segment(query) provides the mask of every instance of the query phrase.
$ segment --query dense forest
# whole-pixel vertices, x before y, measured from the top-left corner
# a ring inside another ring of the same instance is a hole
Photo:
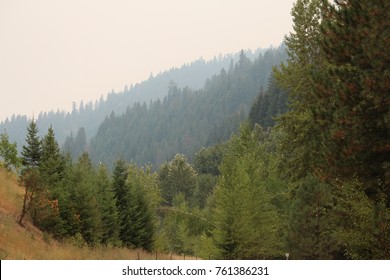
[[[252,102],[259,93],[259,89],[267,86],[267,82],[273,67],[285,59],[285,50],[283,46],[276,49],[269,49],[264,54],[260,54],[253,62],[242,51],[238,60],[234,65],[232,61],[227,71],[223,67],[219,74],[212,77],[206,81],[203,89],[193,90],[188,87],[182,88],[172,81],[169,84],[168,96],[163,99],[146,104],[137,103],[127,109],[125,113],[118,115],[112,113],[100,126],[96,136],[92,138],[89,148],[89,152],[93,161],[97,163],[101,162],[110,167],[119,158],[141,165],[148,163],[158,166],[178,153],[184,154],[191,162],[194,158],[195,154],[200,148],[210,146],[228,140],[232,133],[237,132],[240,124],[247,116]],[[287,96],[280,95],[281,100],[268,110],[262,109],[267,116],[281,110],[285,111]]]
[[[188,87],[195,90],[203,87],[206,80],[219,72],[223,68],[227,69],[232,61],[237,61],[239,57],[239,53],[234,54],[220,55],[208,61],[201,58],[188,64],[185,64],[178,68],[174,68],[159,73],[155,75],[151,74],[148,79],[135,85],[125,86],[122,92],[116,92],[112,91],[105,96],[102,95],[99,100],[87,102],[73,103],[71,112],[59,111],[42,112],[35,117],[36,121],[42,132],[47,130],[51,125],[56,132],[57,139],[62,147],[67,136],[75,138],[81,128],[85,130],[87,140],[96,134],[100,124],[112,112],[119,115],[125,112],[127,108],[137,102],[141,103],[164,98],[168,93],[168,86],[170,81],[174,81],[179,87]],[[25,143],[25,139],[24,131],[29,121],[27,116],[19,115],[14,115],[0,122],[0,131],[6,130],[11,141],[17,141],[19,149]],[[258,49],[255,51],[247,50],[245,53],[248,58],[253,59],[266,50]]]
[[[201,90],[170,83],[168,96],[149,104],[137,103],[121,114],[113,113],[104,120],[90,145],[88,153],[81,149],[76,160],[61,150],[51,126],[43,137],[39,136],[37,121],[29,120],[20,158],[15,144],[4,131],[1,135],[0,150],[3,168],[20,171],[20,180],[25,189],[24,201],[19,220],[20,225],[28,215],[38,227],[60,240],[71,238],[81,246],[115,246],[195,255],[205,259],[283,259],[287,251],[291,259],[390,259],[390,102],[389,41],[390,3],[384,0],[364,1],[350,0],[330,2],[323,0],[297,0],[292,11],[294,31],[285,38],[288,57],[266,75],[257,68],[267,56],[275,54],[278,50],[272,50],[260,55],[253,62],[241,52],[238,62],[209,79]],[[85,132],[81,128],[74,139],[83,145]]]

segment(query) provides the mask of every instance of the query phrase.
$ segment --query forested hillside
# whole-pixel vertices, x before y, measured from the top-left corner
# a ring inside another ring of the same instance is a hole
[[[282,46],[276,49],[269,49],[252,61],[242,51],[236,64],[232,62],[227,70],[223,69],[218,74],[207,80],[203,89],[199,90],[194,90],[188,87],[181,88],[172,81],[169,85],[169,95],[163,99],[148,103],[137,103],[127,109],[123,115],[110,114],[100,126],[96,136],[92,139],[89,148],[89,152],[94,162],[101,162],[111,166],[119,158],[141,165],[150,163],[154,166],[158,166],[165,161],[172,158],[176,153],[182,153],[192,162],[196,151],[202,148],[228,140],[231,135],[238,130],[240,123],[246,119],[251,105],[261,88],[266,87],[273,67],[285,60],[285,48]],[[286,104],[286,97],[280,103]],[[268,112],[263,113],[268,116]]]
[[[74,160],[67,154],[61,153],[52,128],[41,139],[35,119],[31,119],[24,131],[26,143],[22,148],[21,158],[17,156],[16,146],[5,133],[1,133],[0,152],[1,164],[8,172],[21,171],[19,180],[25,191],[19,222],[22,226],[25,218],[30,217],[35,225],[59,240],[71,238],[77,241],[80,247],[113,247],[138,248],[198,256],[207,259],[284,259],[287,252],[290,259],[390,259],[390,75],[388,69],[390,62],[388,25],[390,21],[389,1],[347,1],[298,0],[292,10],[294,30],[285,40],[288,58],[284,60],[285,47],[269,50],[252,61],[242,51],[237,62],[206,81],[204,88],[195,90],[169,82],[169,94],[164,99],[130,106],[122,115],[113,113],[104,120],[89,147],[89,152],[84,152]],[[80,128],[74,141],[86,146],[85,132]]]
[[[41,131],[45,131],[51,126],[55,129],[59,143],[63,145],[66,137],[72,133],[75,138],[79,129],[83,127],[87,137],[89,139],[95,134],[101,122],[113,111],[119,115],[126,111],[127,107],[132,105],[137,102],[145,102],[149,103],[151,100],[162,99],[168,94],[168,86],[170,81],[174,81],[178,86],[183,87],[187,86],[193,89],[199,89],[203,87],[206,80],[213,75],[218,73],[223,68],[227,68],[233,59],[235,61],[239,58],[239,53],[215,57],[211,60],[207,61],[200,59],[177,68],[173,68],[154,75],[150,75],[149,79],[134,85],[124,86],[123,91],[117,93],[113,91],[106,96],[102,95],[99,100],[86,102],[74,103],[71,113],[59,110],[55,111],[36,113],[35,118]],[[20,148],[24,143],[24,131],[28,124],[28,120],[27,116],[13,115],[0,123],[0,132],[6,130],[11,140],[17,142]],[[264,50],[259,49],[253,52],[249,50],[245,54],[252,59],[260,53],[264,52]]]

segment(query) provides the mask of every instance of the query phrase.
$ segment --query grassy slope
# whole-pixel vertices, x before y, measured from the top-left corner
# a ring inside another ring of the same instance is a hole
[[[62,260],[71,259],[128,259],[133,260],[138,259],[138,255],[142,259],[156,259],[156,253],[151,254],[140,250],[130,250],[123,248],[92,248],[86,247],[80,248],[73,245],[69,242],[61,243],[51,238],[32,225],[31,221],[26,217],[23,228],[17,223],[17,219],[20,213],[24,191],[23,187],[19,186],[15,175],[8,173],[0,168],[0,259],[58,259]],[[172,255],[157,254],[157,259],[170,259]],[[182,257],[173,255],[171,259],[182,259]]]

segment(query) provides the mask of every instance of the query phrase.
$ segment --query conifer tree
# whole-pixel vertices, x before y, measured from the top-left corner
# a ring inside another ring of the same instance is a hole
[[[32,119],[29,124],[27,129],[26,144],[27,145],[23,145],[22,150],[22,164],[27,168],[34,168],[38,167],[42,156],[42,144],[40,139],[38,135],[39,130],[34,119]]]
[[[330,259],[337,258],[339,249],[338,243],[333,234],[335,230],[334,189],[329,185],[312,176],[307,176],[292,193],[292,204],[290,210],[288,222],[288,241],[290,256],[293,259]]]
[[[267,188],[268,182],[268,157],[265,151],[265,146],[258,141],[265,136],[258,128],[251,132],[249,124],[244,124],[240,131],[240,135],[233,136],[230,142],[221,166],[221,177],[214,193],[215,198],[214,223],[216,227],[213,233],[216,249],[217,258],[228,259],[249,259],[270,258],[281,256],[282,243],[278,233],[281,227],[281,219],[272,201],[274,194]]]
[[[150,251],[154,246],[154,236],[155,230],[153,209],[157,203],[152,201],[151,196],[154,191],[146,188],[150,187],[147,179],[150,175],[134,165],[127,166],[122,160],[116,162],[113,175],[113,184],[118,212],[120,228],[119,233],[119,237],[123,245],[130,248],[139,247]]]
[[[312,75],[315,87],[313,94],[316,99],[316,105],[312,109],[316,124],[323,130],[322,137],[324,161],[319,167],[323,176],[333,180],[349,180],[357,176],[366,184],[367,191],[372,198],[384,191],[387,197],[387,205],[390,206],[390,183],[388,170],[390,161],[390,123],[389,119],[390,101],[390,73],[388,69],[390,62],[390,55],[388,49],[389,41],[390,3],[386,0],[360,1],[356,0],[346,0],[326,5],[325,17],[322,23],[322,33],[320,45],[326,59],[325,63],[326,67],[323,71],[313,71]]]
[[[49,188],[60,182],[63,177],[64,169],[64,160],[60,152],[59,146],[55,138],[54,129],[50,126],[47,133],[42,141],[42,154],[41,161],[39,167],[40,173],[43,181]]]
[[[112,179],[112,183],[115,194],[115,196],[117,207],[120,213],[124,212],[126,208],[127,194],[126,182],[128,174],[127,170],[127,166],[125,162],[122,160],[118,160],[115,164]]]
[[[115,164],[112,180],[113,189],[115,194],[114,199],[115,199],[118,212],[119,232],[119,238],[124,246],[132,246],[131,240],[127,238],[130,232],[131,223],[131,218],[128,214],[131,202],[130,199],[129,189],[126,182],[128,175],[128,167],[124,161],[118,160]]]
[[[105,167],[102,164],[99,168],[98,173],[96,179],[96,185],[98,189],[98,195],[99,199],[98,202],[101,215],[102,229],[102,233],[101,242],[104,244],[116,245],[119,244],[119,229],[120,231],[119,223],[118,212],[116,204],[115,195]]]
[[[34,214],[34,222],[40,229],[48,231],[57,237],[61,237],[65,232],[63,228],[63,222],[60,216],[60,210],[59,196],[61,196],[64,191],[61,186],[61,181],[64,176],[64,160],[60,152],[52,127],[49,127],[48,132],[42,140],[42,153],[38,169],[39,171],[39,175],[42,186],[40,207],[35,209]]]
[[[76,185],[72,191],[71,198],[73,202],[74,211],[77,218],[77,231],[89,245],[96,245],[101,242],[102,232],[102,225],[100,209],[99,208],[97,191],[95,184],[96,171],[94,169],[87,153],[84,153],[79,159],[75,167],[73,181],[72,183]]]
[[[32,119],[29,124],[27,128],[26,145],[23,146],[22,155],[22,163],[24,167],[21,176],[21,181],[25,188],[25,192],[24,196],[22,209],[21,214],[19,220],[19,224],[21,224],[26,214],[30,211],[34,215],[41,207],[45,200],[45,195],[43,186],[38,169],[39,164],[41,159],[42,153],[41,141],[38,136],[38,129],[34,119]]]
[[[274,76],[279,86],[287,91],[289,100],[289,111],[279,118],[278,130],[282,132],[280,140],[283,158],[281,162],[280,170],[285,177],[292,181],[297,181],[302,180],[315,171],[315,163],[321,159],[320,153],[322,152],[320,140],[321,130],[315,122],[311,109],[315,104],[316,101],[312,94],[313,86],[309,76],[315,69],[322,70],[324,58],[318,43],[321,36],[321,30],[320,26],[323,16],[323,4],[322,0],[298,0],[295,4],[292,10],[294,32],[290,33],[285,40],[289,57],[286,64],[281,64],[281,66],[275,69]]]

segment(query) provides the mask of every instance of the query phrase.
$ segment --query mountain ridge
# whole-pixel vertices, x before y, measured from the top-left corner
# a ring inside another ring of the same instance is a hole
[[[78,105],[75,101],[70,112],[63,110],[40,112],[35,119],[40,130],[40,136],[44,135],[51,125],[55,131],[58,142],[63,145],[66,137],[72,133],[76,134],[81,127],[85,128],[87,137],[90,138],[95,134],[101,122],[113,111],[117,114],[125,112],[128,106],[132,106],[135,102],[150,102],[151,100],[162,99],[168,94],[168,83],[173,80],[180,86],[188,86],[194,89],[198,89],[204,86],[206,79],[217,73],[223,68],[227,68],[232,60],[236,60],[240,52],[216,56],[213,59],[207,60],[200,58],[189,63],[184,63],[179,67],[175,67],[162,71],[155,75],[151,74],[148,79],[129,86],[125,85],[123,91],[114,92],[113,90],[104,97],[103,94],[98,100],[86,102],[80,101]],[[17,142],[19,151],[25,142],[24,138],[29,119],[26,115],[13,115],[0,122],[0,131],[6,130],[11,142]],[[266,50],[260,48],[254,51],[250,50],[246,50],[246,55],[253,58]]]

